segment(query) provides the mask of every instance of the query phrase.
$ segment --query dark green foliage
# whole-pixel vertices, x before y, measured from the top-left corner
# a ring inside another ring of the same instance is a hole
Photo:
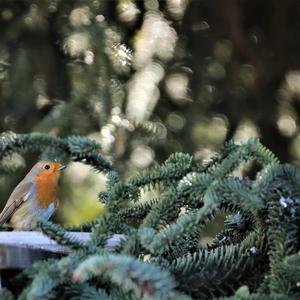
[[[98,171],[105,172],[108,178],[106,191],[99,194],[99,200],[106,203],[108,211],[97,220],[71,230],[91,231],[91,239],[86,245],[76,241],[63,227],[47,222],[40,222],[39,226],[42,231],[57,242],[69,248],[70,253],[62,258],[36,263],[19,275],[17,280],[23,284],[21,295],[14,295],[19,299],[208,299],[220,297],[226,299],[298,299],[300,295],[299,216],[300,190],[300,171],[289,165],[281,165],[271,152],[263,147],[256,139],[242,145],[227,144],[207,163],[200,165],[189,155],[178,153],[171,156],[165,163],[150,170],[146,170],[124,181],[105,159],[98,152],[99,146],[88,139],[76,137],[61,139],[42,134],[10,135],[1,137],[0,142],[1,157],[30,150],[51,153],[58,158],[78,160],[90,164]],[[220,213],[226,213],[224,229],[205,246],[201,241],[204,226]],[[255,159],[262,167],[254,180],[234,177],[233,173],[242,163]],[[141,200],[141,189],[155,189],[158,196],[154,199]],[[3,289],[2,295],[10,296],[9,291]],[[115,247],[107,247],[114,238]]]
[[[58,243],[62,245],[65,245],[71,249],[77,249],[84,248],[84,244],[72,237],[70,233],[66,232],[61,226],[57,224],[53,224],[43,221],[44,220],[39,220],[37,225],[37,229],[40,229],[43,233],[47,235]]]
[[[13,294],[11,292],[4,288],[3,287],[0,291],[0,299],[3,300],[13,300],[14,298]]]
[[[1,159],[15,153],[24,153],[28,151],[44,151],[41,156],[44,159],[52,159],[63,160],[67,158],[71,158],[75,161],[79,161],[87,163],[99,171],[108,171],[112,168],[110,163],[100,155],[99,156],[100,145],[94,141],[84,137],[72,136],[65,139],[59,138],[49,135],[40,133],[22,134],[17,134],[9,133],[0,135],[0,157]]]
[[[251,285],[255,286],[261,278],[265,258],[261,242],[258,236],[253,234],[240,245],[234,245],[222,246],[212,250],[201,250],[185,256],[178,259],[171,264],[171,269],[177,279],[184,290],[193,296],[197,299],[203,299],[222,294],[229,294],[244,281]],[[222,256],[222,261],[219,260]],[[248,279],[244,278],[245,275]]]

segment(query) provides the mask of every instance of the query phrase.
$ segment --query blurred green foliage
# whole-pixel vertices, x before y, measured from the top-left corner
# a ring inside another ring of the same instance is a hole
[[[156,162],[161,162],[174,151],[190,152],[199,160],[207,159],[227,140],[241,141],[256,136],[283,161],[300,165],[300,137],[298,129],[300,106],[300,81],[299,28],[300,3],[296,0],[261,1],[257,0],[239,1],[146,0],[142,1],[126,0],[111,1],[99,0],[73,1],[69,0],[19,1],[0,0],[0,132],[11,131],[22,133],[39,131],[61,136],[80,134],[89,136],[101,143],[104,153],[125,177]],[[0,199],[4,202],[13,188],[37,157],[15,155],[8,161],[1,162],[0,187]],[[79,172],[73,172],[64,179],[64,198],[73,199],[86,190],[98,193],[99,186],[93,190],[87,182],[93,181],[88,173],[86,178],[74,179]],[[67,209],[78,204],[66,201]],[[14,176],[7,172],[15,170]]]

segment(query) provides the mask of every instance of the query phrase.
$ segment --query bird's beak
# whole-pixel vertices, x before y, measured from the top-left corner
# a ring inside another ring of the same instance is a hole
[[[62,166],[58,167],[58,170],[62,170],[66,168],[66,166],[64,165],[60,165]]]

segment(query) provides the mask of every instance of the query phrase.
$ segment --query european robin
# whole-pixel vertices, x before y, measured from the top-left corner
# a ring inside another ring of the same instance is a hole
[[[48,161],[40,161],[34,165],[30,171],[20,183],[16,187],[13,191],[0,215],[0,227],[6,223],[15,229],[13,230],[32,230],[36,225],[37,218],[48,220],[55,210],[58,204],[58,180],[60,176],[61,170],[66,167],[60,163]]]

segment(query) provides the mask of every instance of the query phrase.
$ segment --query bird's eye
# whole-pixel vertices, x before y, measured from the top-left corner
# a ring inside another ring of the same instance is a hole
[[[47,164],[43,167],[47,170],[51,169],[50,168],[50,165],[48,164]]]

